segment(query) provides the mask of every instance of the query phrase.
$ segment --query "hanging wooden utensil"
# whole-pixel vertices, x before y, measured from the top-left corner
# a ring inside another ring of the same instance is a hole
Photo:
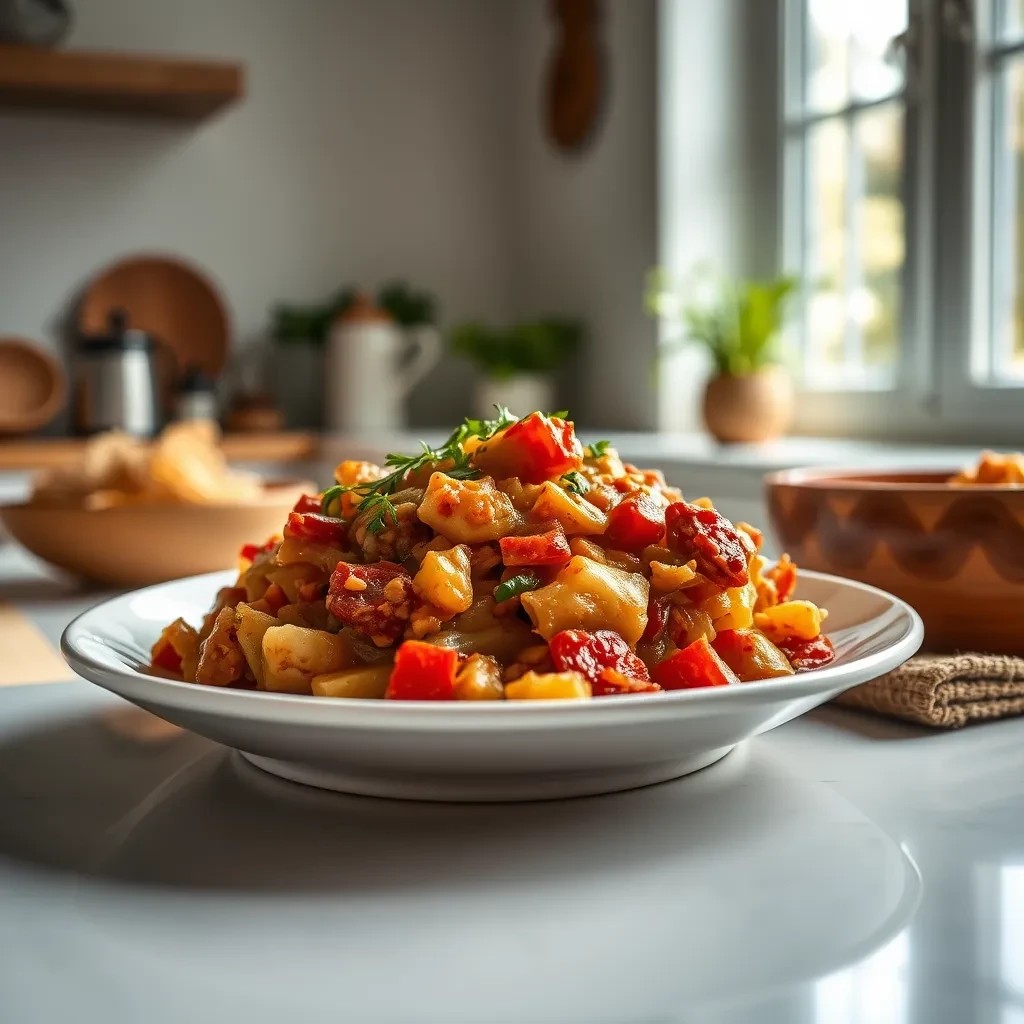
[[[600,12],[598,0],[552,0],[551,9],[557,24],[558,35],[547,84],[547,132],[553,144],[564,151],[579,152],[592,139],[604,105],[606,87],[605,60],[599,36]]]

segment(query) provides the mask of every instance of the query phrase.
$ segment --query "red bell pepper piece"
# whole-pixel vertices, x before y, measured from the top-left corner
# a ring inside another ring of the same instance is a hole
[[[310,513],[290,512],[284,531],[285,536],[331,546],[339,547],[345,542],[346,525],[343,520],[318,513]]]
[[[584,675],[593,686],[598,684],[602,669],[610,668],[626,676],[643,681],[649,681],[650,676],[646,665],[630,648],[622,636],[611,630],[597,630],[592,633],[581,629],[568,629],[555,634],[548,643],[556,671],[577,671]]]
[[[611,546],[626,550],[635,550],[660,542],[665,533],[665,511],[655,500],[645,493],[635,493],[626,497],[608,513],[608,524],[604,536]]]
[[[398,649],[385,696],[389,699],[404,700],[453,700],[455,679],[459,660],[458,652],[453,649],[439,647],[421,641],[407,640]]]
[[[499,542],[503,563],[508,567],[558,565],[566,564],[572,557],[568,542],[562,529],[558,527],[542,533],[524,536],[510,536],[500,538]]]
[[[322,501],[320,496],[302,495],[295,504],[293,511],[299,513],[316,513],[318,514],[322,512]]]
[[[710,645],[704,636],[682,649],[675,652],[653,668],[653,677],[665,690],[672,690],[738,684],[739,680],[735,674],[722,660]]]
[[[513,424],[479,447],[472,455],[473,463],[484,472],[498,479],[516,477],[527,483],[539,483],[559,477],[570,471],[579,469],[583,459],[583,448],[575,435],[572,422],[549,417],[539,412],[535,412]]]
[[[239,554],[240,558],[253,562],[259,555],[273,550],[277,542],[275,538],[271,538],[262,545],[251,543],[244,544],[241,548]]]
[[[796,672],[804,672],[823,667],[835,659],[835,651],[831,640],[823,635],[811,640],[802,641],[794,639],[789,639],[785,642],[778,645]]]
[[[596,682],[592,683],[592,696],[597,697],[629,693],[658,692],[663,688],[656,683],[646,679],[639,679],[628,676],[612,668],[604,668],[600,672]]]

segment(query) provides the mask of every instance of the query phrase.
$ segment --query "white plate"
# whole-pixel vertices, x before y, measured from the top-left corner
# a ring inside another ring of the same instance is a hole
[[[924,635],[920,617],[905,603],[873,587],[809,571],[801,574],[799,595],[829,609],[828,630],[838,655],[830,667],[792,677],[735,686],[598,699],[588,702],[402,702],[320,698],[215,688],[166,680],[145,674],[150,647],[164,625],[179,616],[198,624],[219,587],[233,583],[233,573],[214,573],[157,585],[104,602],[72,621],[62,637],[62,650],[71,667],[82,676],[169,721],[239,750],[257,767],[295,782],[362,795],[429,800],[490,801],[527,800],[590,795],[634,788],[682,776],[718,761],[742,740],[789,721],[847,689],[897,667],[917,651]]]

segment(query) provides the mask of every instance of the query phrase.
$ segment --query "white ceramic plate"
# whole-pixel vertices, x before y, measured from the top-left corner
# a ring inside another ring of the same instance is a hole
[[[848,688],[892,670],[916,652],[924,636],[920,617],[905,603],[873,587],[807,571],[800,576],[799,595],[829,609],[828,632],[837,650],[837,660],[827,668],[792,677],[727,687],[599,699],[588,702],[400,702],[318,698],[197,686],[146,675],[148,653],[162,626],[179,616],[198,624],[219,587],[233,583],[233,573],[213,573],[157,585],[104,602],[71,622],[62,639],[62,650],[71,667],[82,676],[169,721],[238,750],[259,768],[296,782],[363,795],[430,800],[492,801],[541,799],[599,794],[642,786],[682,776],[718,761],[740,741],[791,720]]]

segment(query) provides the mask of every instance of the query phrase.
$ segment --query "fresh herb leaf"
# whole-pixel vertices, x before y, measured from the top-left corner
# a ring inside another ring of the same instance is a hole
[[[340,499],[346,488],[340,485],[335,485],[323,492],[321,499],[321,512],[325,515],[336,516],[340,512],[340,508],[335,506],[335,503],[340,503]]]
[[[610,441],[606,440],[600,440],[587,446],[584,451],[587,458],[599,458],[605,455],[611,447]]]
[[[569,414],[569,410],[560,410],[558,411],[547,413],[548,419],[559,419],[564,420],[568,419]]]
[[[455,479],[474,479],[482,474],[471,464],[470,456],[463,447],[464,442],[475,436],[485,440],[518,419],[505,406],[496,406],[497,417],[492,420],[466,419],[452,432],[442,445],[435,449],[421,441],[421,450],[418,454],[387,453],[384,466],[391,471],[381,479],[330,488],[324,495],[323,506],[326,511],[329,494],[331,501],[337,500],[343,492],[352,492],[359,496],[358,514],[368,516],[367,529],[372,533],[380,533],[388,523],[397,524],[397,512],[389,497],[401,489],[408,475],[426,466],[443,465],[445,473]]]
[[[560,478],[559,482],[565,490],[581,496],[587,493],[590,488],[589,482],[582,474],[577,471],[570,471]]]
[[[539,575],[534,572],[525,572],[511,577],[494,588],[493,594],[495,602],[499,604],[513,597],[535,589],[540,586],[541,580]]]

